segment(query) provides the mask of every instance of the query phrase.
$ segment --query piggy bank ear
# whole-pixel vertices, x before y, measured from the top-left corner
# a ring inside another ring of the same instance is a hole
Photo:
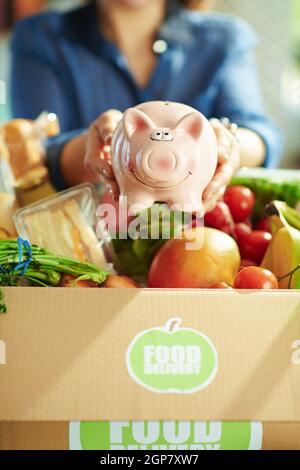
[[[151,129],[155,129],[156,127],[152,121],[147,115],[135,108],[130,108],[125,112],[124,119],[124,125],[126,134],[128,139],[130,139],[134,133],[139,130]]]
[[[179,120],[175,127],[175,129],[183,130],[197,141],[200,136],[202,131],[203,125],[203,120],[201,115],[195,112],[192,112]]]

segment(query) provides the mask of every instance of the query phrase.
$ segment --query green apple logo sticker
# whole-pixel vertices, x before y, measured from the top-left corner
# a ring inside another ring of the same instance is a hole
[[[193,329],[180,327],[181,318],[171,318],[164,327],[158,327],[143,331],[136,336],[130,344],[126,354],[126,363],[129,374],[136,383],[149,390],[158,393],[174,393],[183,394],[194,393],[208,386],[215,377],[218,367],[217,352],[210,339],[203,334]]]

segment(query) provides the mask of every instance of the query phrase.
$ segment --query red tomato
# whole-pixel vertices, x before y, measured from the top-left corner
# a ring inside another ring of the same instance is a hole
[[[245,259],[241,261],[241,265],[240,269],[242,269],[246,267],[252,266],[256,266],[255,262],[250,260]]]
[[[251,266],[243,269],[237,274],[234,285],[234,289],[278,289],[278,281],[275,275],[271,271],[258,267]]]
[[[231,212],[233,218],[235,222],[242,222],[246,220],[252,213],[255,201],[254,195],[250,189],[246,187],[242,186],[234,186],[227,189],[224,195],[224,201],[228,206]]]
[[[250,260],[254,262],[258,265],[261,263],[268,247],[272,240],[272,236],[270,233],[262,231],[253,231],[249,234],[244,236],[239,239],[239,246],[242,259]]]
[[[234,233],[236,240],[238,240],[242,237],[246,235],[249,235],[251,232],[252,231],[248,224],[242,223],[236,223],[234,227]]]
[[[265,218],[256,223],[255,228],[257,230],[259,230],[267,232],[272,233],[270,223],[269,218]]]
[[[221,282],[210,286],[209,288],[212,289],[232,289],[232,287],[228,285],[228,284],[224,282]]]
[[[253,230],[253,225],[251,221],[251,218],[250,217],[248,218],[244,221],[242,222],[245,224],[252,230]]]
[[[206,213],[204,220],[205,226],[217,229],[229,233],[232,231],[234,224],[230,211],[227,205],[223,201],[218,201],[213,211]]]

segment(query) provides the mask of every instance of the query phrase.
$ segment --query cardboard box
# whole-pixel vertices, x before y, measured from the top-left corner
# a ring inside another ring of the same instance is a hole
[[[226,436],[231,433],[231,423],[244,427],[247,437],[244,444],[249,448],[280,449],[300,449],[300,291],[252,292],[195,290],[5,288],[4,292],[9,311],[0,317],[0,449],[60,449],[85,447],[102,448],[97,437],[118,427],[119,438],[114,434],[107,446],[142,444],[147,446],[168,445],[167,435],[173,434],[173,445],[183,445],[187,442],[207,449],[213,444],[219,445],[222,431],[228,446],[235,445]],[[184,438],[175,440],[174,423],[162,423],[180,420],[180,433],[186,434]],[[91,442],[84,441],[87,424],[77,422],[90,421]],[[139,440],[137,431],[155,435],[158,428],[161,434]],[[127,423],[134,421],[155,422],[150,430],[149,423]],[[207,436],[207,442],[203,443],[198,435]],[[236,427],[236,436],[241,436],[241,428]],[[121,442],[120,431],[127,437]],[[198,438],[192,438],[191,433],[197,434]],[[128,436],[134,434],[134,441]],[[213,433],[219,437],[213,440]]]

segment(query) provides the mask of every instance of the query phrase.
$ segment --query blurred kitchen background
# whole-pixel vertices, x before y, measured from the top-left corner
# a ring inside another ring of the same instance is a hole
[[[257,57],[266,106],[269,112],[282,128],[285,136],[285,151],[282,166],[286,168],[300,168],[300,29],[300,0],[214,0],[211,7],[219,11],[235,14],[247,20],[255,29],[259,37],[259,46],[257,52]],[[16,18],[47,8],[66,9],[80,5],[81,0],[0,0],[0,124],[4,122],[10,118],[9,92],[9,70],[10,66],[9,45],[9,38],[10,34],[5,25],[8,19],[3,14],[5,6],[9,5],[9,13]],[[6,101],[5,96],[3,83],[6,83]]]

